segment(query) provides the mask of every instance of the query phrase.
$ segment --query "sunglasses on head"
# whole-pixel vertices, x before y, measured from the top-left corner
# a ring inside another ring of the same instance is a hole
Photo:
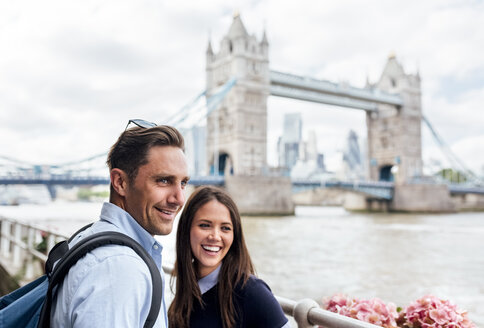
[[[131,123],[132,123],[139,127],[146,128],[151,128],[157,126],[157,124],[152,122],[147,121],[142,119],[130,119],[127,124],[125,130],[126,130]]]

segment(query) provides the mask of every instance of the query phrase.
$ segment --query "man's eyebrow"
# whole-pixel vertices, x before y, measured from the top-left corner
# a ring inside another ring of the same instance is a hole
[[[162,173],[158,174],[153,175],[153,178],[156,179],[163,179],[172,180],[172,181],[177,179],[176,175],[169,174],[165,174]],[[181,181],[188,181],[190,180],[190,176],[187,176],[183,178],[182,177]]]
[[[175,176],[168,174],[158,173],[153,175],[153,178],[158,179],[162,178],[167,179],[173,179],[174,177]]]

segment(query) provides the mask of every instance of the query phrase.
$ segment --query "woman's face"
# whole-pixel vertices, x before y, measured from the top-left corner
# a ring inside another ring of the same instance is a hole
[[[233,232],[233,226],[229,211],[226,206],[213,199],[199,208],[195,214],[190,230],[190,239],[191,249],[195,258],[198,262],[199,278],[204,277],[216,269],[223,259],[229,250],[232,244],[234,235]]]

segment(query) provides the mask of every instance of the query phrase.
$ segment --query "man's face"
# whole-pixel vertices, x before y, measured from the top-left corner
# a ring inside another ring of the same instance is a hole
[[[129,183],[127,189],[125,196],[125,210],[133,216],[140,225],[152,235],[167,235],[172,231],[173,223],[176,215],[185,203],[185,188],[188,181],[188,176],[186,159],[183,152],[180,148],[172,146],[155,146],[150,149],[147,158],[149,163],[139,167],[137,175],[133,182]]]

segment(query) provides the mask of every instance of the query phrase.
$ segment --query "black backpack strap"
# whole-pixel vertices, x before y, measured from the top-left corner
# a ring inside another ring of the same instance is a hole
[[[93,222],[90,223],[84,226],[78,230],[68,239],[68,243],[72,242],[73,239],[80,233],[90,227],[95,223]]]
[[[55,263],[59,260],[70,250],[68,245],[74,238],[76,236],[81,232],[92,226],[93,223],[89,223],[91,224],[86,225],[74,233],[67,241],[63,241],[56,244],[49,253],[48,258],[45,264],[45,272],[49,277],[51,274]]]
[[[142,246],[134,240],[126,235],[118,232],[107,231],[105,232],[97,233],[87,237],[72,247],[55,267],[51,275],[45,302],[42,308],[38,327],[45,328],[50,328],[50,319],[51,305],[53,297],[53,290],[58,284],[62,282],[69,269],[81,258],[89,252],[98,247],[106,245],[121,245],[130,247],[139,255],[148,266],[152,280],[152,294],[151,307],[147,318],[145,322],[144,327],[148,328],[153,326],[157,319],[160,310],[162,297],[162,281],[160,273],[152,258]]]

